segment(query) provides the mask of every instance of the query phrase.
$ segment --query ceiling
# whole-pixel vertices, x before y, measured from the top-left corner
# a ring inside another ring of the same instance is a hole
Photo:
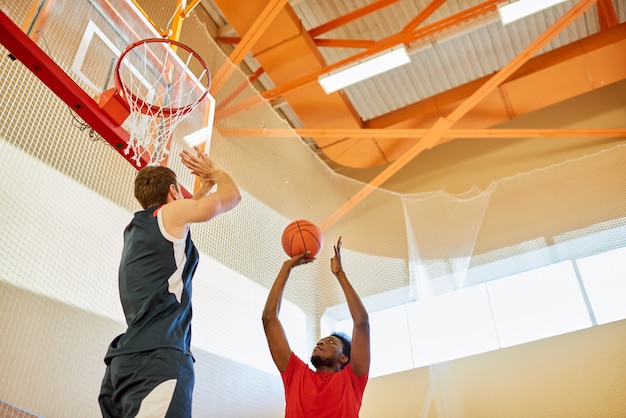
[[[215,37],[233,62],[243,69],[261,92],[333,170],[380,187],[420,155],[444,144],[461,144],[461,139],[580,138],[625,137],[624,129],[608,131],[602,125],[573,129],[566,126],[524,126],[494,131],[521,117],[626,79],[626,6],[624,0],[571,0],[506,26],[500,22],[497,7],[507,1],[497,0],[201,0],[200,4],[213,20]],[[412,63],[327,95],[316,80],[321,75],[403,43],[411,56]],[[214,77],[214,88],[219,88],[223,80],[218,72]],[[235,105],[240,109],[255,105],[244,101]],[[260,136],[259,130],[251,129],[246,134]]]

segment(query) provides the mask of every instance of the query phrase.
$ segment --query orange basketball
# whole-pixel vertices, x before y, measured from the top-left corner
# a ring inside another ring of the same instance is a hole
[[[323,237],[321,229],[311,222],[306,220],[296,220],[289,224],[284,230],[282,236],[282,245],[285,252],[290,257],[309,251],[310,253],[307,258],[313,258],[318,254],[322,247],[323,243]]]

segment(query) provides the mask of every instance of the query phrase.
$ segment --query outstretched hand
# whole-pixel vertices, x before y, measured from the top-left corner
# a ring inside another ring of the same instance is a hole
[[[342,237],[340,236],[336,245],[334,245],[334,256],[331,260],[331,269],[332,273],[336,275],[341,272],[343,271],[343,270],[341,262],[341,256],[340,252],[342,244]]]
[[[191,170],[191,173],[199,177],[204,181],[213,181],[216,174],[222,171],[220,167],[214,162],[197,146],[195,146],[196,156],[187,150],[183,150],[180,155],[182,163]]]
[[[285,261],[285,264],[287,264],[292,268],[300,265],[309,263],[315,260],[315,258],[307,258],[307,257],[310,253],[310,251],[306,251],[305,253],[293,256],[293,257]]]

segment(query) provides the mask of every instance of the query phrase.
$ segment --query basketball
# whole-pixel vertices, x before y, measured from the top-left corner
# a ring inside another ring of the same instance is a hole
[[[284,230],[282,236],[282,245],[285,252],[290,257],[309,251],[310,253],[306,258],[313,258],[318,254],[322,247],[323,243],[323,237],[321,229],[312,222],[305,220],[296,220],[289,224]]]

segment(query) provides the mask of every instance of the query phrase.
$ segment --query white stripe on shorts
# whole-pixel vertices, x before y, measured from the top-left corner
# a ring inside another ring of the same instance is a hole
[[[165,416],[170,405],[176,387],[177,379],[170,379],[161,383],[152,390],[142,401],[138,412],[135,418],[160,418]]]

